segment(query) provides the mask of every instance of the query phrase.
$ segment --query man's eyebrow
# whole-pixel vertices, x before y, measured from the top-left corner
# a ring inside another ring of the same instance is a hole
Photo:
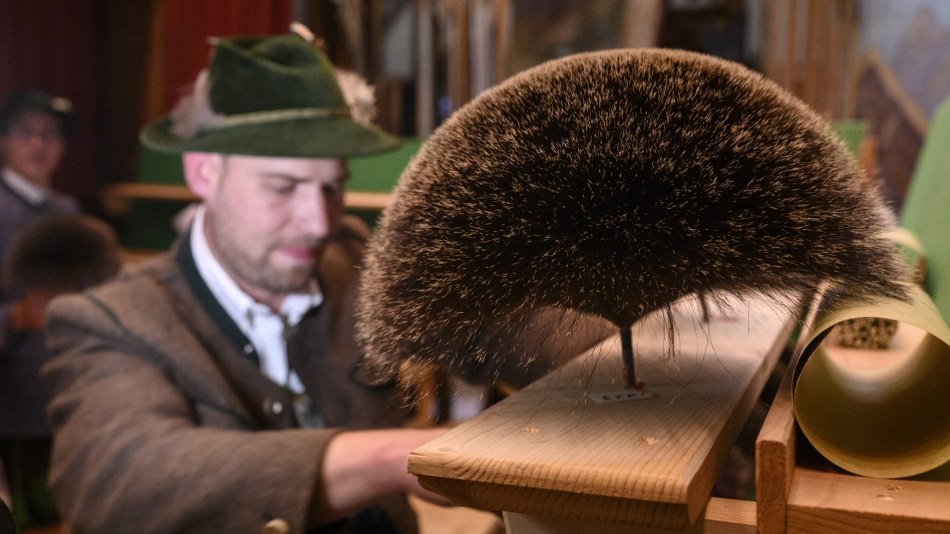
[[[308,177],[304,176],[299,176],[285,173],[281,172],[265,172],[260,175],[264,178],[271,179],[276,179],[292,181],[297,182],[305,182],[312,180]]]
[[[266,172],[261,174],[262,178],[273,179],[281,179],[300,183],[313,181],[313,178],[309,176],[301,176],[279,172]],[[348,171],[335,176],[333,179],[343,183],[347,182],[350,179],[351,175]]]

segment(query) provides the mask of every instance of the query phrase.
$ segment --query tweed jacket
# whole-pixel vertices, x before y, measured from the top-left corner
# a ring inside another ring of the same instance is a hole
[[[357,289],[359,264],[368,230],[347,219],[317,268],[325,303],[307,315],[288,337],[288,356],[326,425],[322,428],[297,428],[293,394],[259,372],[254,351],[198,276],[186,237],[169,253],[121,275],[118,279],[85,293],[59,298],[50,306],[47,328],[53,360],[43,369],[55,395],[48,412],[55,432],[50,484],[63,517],[76,532],[258,532],[271,520],[283,519],[293,532],[302,532],[320,475],[321,459],[330,438],[342,428],[398,427],[406,417],[403,400],[392,381],[377,383],[364,374],[354,336],[354,297]],[[387,510],[395,523],[412,532],[415,521],[403,495]],[[341,531],[342,525],[330,525],[327,531]]]

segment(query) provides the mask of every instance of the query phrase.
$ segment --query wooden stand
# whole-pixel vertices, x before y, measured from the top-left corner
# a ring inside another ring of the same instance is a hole
[[[814,451],[797,429],[792,404],[792,374],[790,370],[781,385],[756,442],[757,523],[762,534],[790,532],[810,533],[921,532],[950,532],[950,482],[902,479],[898,480],[868,478],[852,475],[835,468]]]
[[[639,532],[698,530],[722,532],[755,532],[754,503],[709,498],[714,481],[788,339],[795,317],[770,301],[750,298],[725,309],[713,309],[709,323],[702,323],[700,305],[693,299],[682,300],[673,310],[675,347],[671,347],[668,326],[663,312],[646,318],[635,325],[633,340],[647,394],[643,399],[622,387],[619,341],[615,336],[528,387],[411,453],[408,470],[426,487],[451,499],[455,504],[505,512],[509,532],[582,532],[586,527],[598,532],[621,532],[637,525]]]

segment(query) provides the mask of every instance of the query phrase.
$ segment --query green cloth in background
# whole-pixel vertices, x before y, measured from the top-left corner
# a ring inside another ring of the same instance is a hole
[[[183,174],[181,154],[176,153],[160,152],[141,145],[140,149],[137,175],[135,181],[142,183],[185,185]]]
[[[421,140],[413,138],[403,138],[403,144],[395,150],[360,158],[354,158],[349,160],[350,179],[346,188],[351,191],[378,192],[389,192],[393,189],[406,166],[411,159],[418,151],[421,145]]]
[[[927,264],[927,276],[924,287],[946,322],[950,317],[950,154],[950,98],[936,110],[929,127],[924,144],[916,162],[914,172],[900,212],[900,226],[912,232],[922,245]],[[838,120],[831,123],[832,130],[836,132],[856,156],[867,124],[860,120]],[[916,251],[901,249],[910,266],[916,263]]]
[[[933,116],[908,189],[900,215],[900,225],[915,233],[922,244],[927,257],[927,275],[925,287],[946,322],[950,317],[950,99],[944,101]]]
[[[866,121],[855,119],[853,120],[836,120],[831,123],[832,128],[847,145],[852,154],[857,156],[866,128]]]

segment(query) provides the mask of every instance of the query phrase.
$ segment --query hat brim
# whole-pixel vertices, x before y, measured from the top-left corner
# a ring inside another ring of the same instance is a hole
[[[347,118],[298,119],[249,125],[206,131],[189,138],[182,138],[172,133],[170,119],[166,116],[147,125],[140,134],[141,141],[149,148],[163,152],[179,153],[188,151],[273,157],[325,158],[348,158],[364,156],[396,148],[401,144],[399,138],[375,127],[361,125]]]
[[[58,121],[63,135],[70,136],[76,132],[78,125],[78,119],[71,103],[63,97],[53,97],[44,93],[31,92],[13,96],[0,113],[0,131],[6,132],[14,119],[22,113],[35,112],[46,114],[52,117]]]

